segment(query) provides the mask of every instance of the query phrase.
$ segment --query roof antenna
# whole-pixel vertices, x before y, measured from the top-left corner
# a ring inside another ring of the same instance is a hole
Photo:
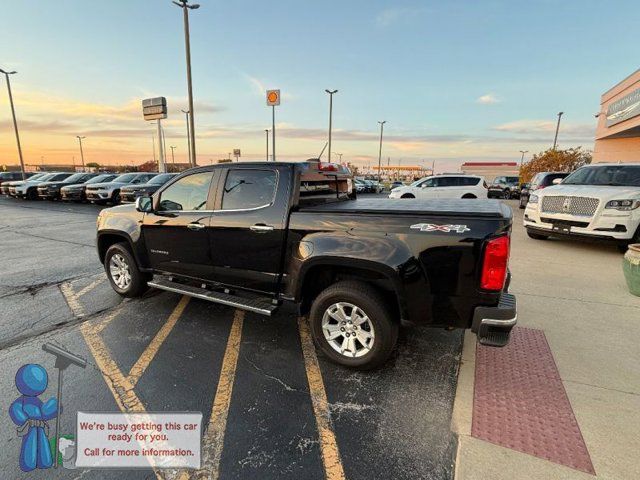
[[[318,157],[318,160],[321,160],[321,158],[324,152],[328,145],[328,142],[326,142]]]

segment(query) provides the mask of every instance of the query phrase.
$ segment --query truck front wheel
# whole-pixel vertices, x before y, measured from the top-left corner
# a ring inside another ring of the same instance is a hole
[[[309,318],[313,339],[320,350],[334,362],[350,367],[365,370],[377,367],[388,359],[396,343],[398,334],[398,323],[394,321],[386,302],[376,289],[362,282],[342,281],[327,288],[318,295],[312,305]]]
[[[124,243],[116,243],[109,247],[105,255],[104,266],[107,276],[112,287],[117,293],[125,297],[140,297],[147,289],[148,276],[140,272],[133,256],[127,247]]]

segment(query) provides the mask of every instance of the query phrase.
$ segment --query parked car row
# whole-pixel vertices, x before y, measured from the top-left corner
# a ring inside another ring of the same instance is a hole
[[[381,183],[376,180],[370,180],[364,179],[354,178],[355,187],[357,193],[380,193],[384,191],[384,187]]]
[[[176,175],[141,172],[120,174],[109,173],[41,172],[34,174],[30,174],[26,180],[4,181],[0,184],[0,192],[11,197],[33,200],[41,199],[71,201],[79,202],[88,201],[98,204],[105,204],[134,203],[137,197],[150,195]]]

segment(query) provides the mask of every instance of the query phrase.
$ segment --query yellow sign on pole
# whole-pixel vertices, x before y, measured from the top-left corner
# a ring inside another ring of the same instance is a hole
[[[270,106],[276,106],[280,105],[280,91],[281,90],[278,89],[274,90],[267,90],[266,101],[267,99],[267,105]]]

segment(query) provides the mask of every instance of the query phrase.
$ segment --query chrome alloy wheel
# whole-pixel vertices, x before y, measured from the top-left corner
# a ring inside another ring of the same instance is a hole
[[[353,358],[360,357],[368,353],[373,347],[375,339],[375,332],[372,322],[362,309],[355,305],[345,302],[338,302],[328,307],[324,313],[322,320],[322,331],[326,340],[334,350],[344,356]]]
[[[109,264],[109,272],[112,279],[116,286],[122,290],[126,290],[130,285],[132,280],[129,266],[126,259],[121,254],[117,253],[111,257]]]

